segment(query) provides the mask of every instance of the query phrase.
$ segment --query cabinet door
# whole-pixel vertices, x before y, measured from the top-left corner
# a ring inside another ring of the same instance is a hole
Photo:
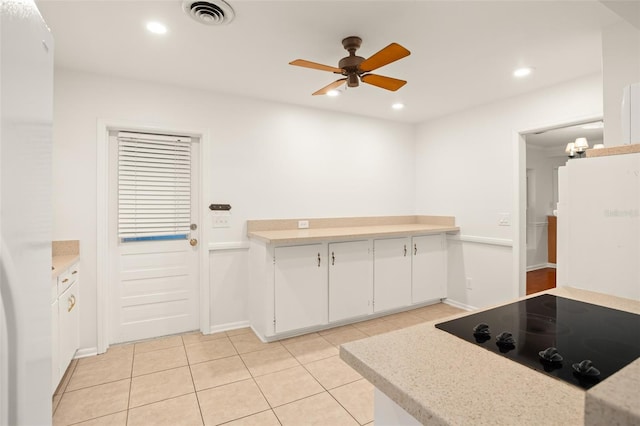
[[[412,269],[412,303],[417,303],[444,298],[446,297],[446,258],[444,234],[414,237],[412,238],[412,252],[413,256]]]
[[[275,332],[280,333],[312,326],[326,324],[328,320],[328,294],[326,244],[313,244],[303,246],[279,247],[274,249],[275,267],[274,273],[275,311]]]
[[[59,353],[59,313],[58,309],[59,303],[57,298],[51,305],[52,343],[52,394],[54,394],[61,378],[60,370]]]
[[[79,296],[78,292],[79,286],[77,281],[59,297],[59,356],[60,374],[63,375],[74,356],[79,346]]]
[[[332,322],[344,319],[372,314],[373,289],[372,275],[373,271],[373,265],[369,241],[354,241],[354,242],[329,243],[329,321]]]
[[[399,238],[374,240],[374,311],[379,312],[402,307],[407,306],[411,304],[411,239],[407,237],[405,238]]]

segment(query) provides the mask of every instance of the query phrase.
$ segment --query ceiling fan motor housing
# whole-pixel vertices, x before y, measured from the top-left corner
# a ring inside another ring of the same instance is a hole
[[[356,50],[360,48],[362,41],[361,37],[351,36],[342,40],[343,48],[349,52],[349,56],[342,58],[339,62],[339,66],[343,71],[343,75],[347,76],[347,87],[359,87],[359,75],[363,73],[359,69],[359,65],[366,59],[355,55]]]

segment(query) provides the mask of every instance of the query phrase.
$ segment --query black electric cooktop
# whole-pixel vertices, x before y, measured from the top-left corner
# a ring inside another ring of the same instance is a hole
[[[546,294],[438,324],[436,327],[471,343],[482,347],[499,355],[584,389],[589,389],[640,357],[640,315]]]

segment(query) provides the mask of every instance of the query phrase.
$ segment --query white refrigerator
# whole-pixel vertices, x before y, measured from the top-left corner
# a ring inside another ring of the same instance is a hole
[[[566,166],[559,169],[558,242],[557,286],[570,286],[632,299],[640,300],[640,153],[569,160]]]
[[[0,425],[45,425],[51,423],[51,320],[50,297],[51,269],[51,172],[53,85],[53,38],[33,2],[29,0],[2,0],[0,20]]]

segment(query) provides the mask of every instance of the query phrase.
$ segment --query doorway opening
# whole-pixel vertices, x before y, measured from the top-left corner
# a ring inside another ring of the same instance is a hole
[[[521,267],[524,271],[525,286],[521,286],[521,295],[534,293],[556,287],[557,245],[557,221],[556,214],[559,195],[558,169],[566,164],[570,159],[567,145],[582,137],[586,138],[590,147],[603,142],[603,122],[600,118],[568,124],[564,126],[538,130],[521,134],[525,145],[520,147],[525,160],[521,162],[524,170],[520,172],[520,179],[524,181],[521,188],[526,192],[520,196],[521,223],[520,230],[522,237],[520,244],[521,256]]]

